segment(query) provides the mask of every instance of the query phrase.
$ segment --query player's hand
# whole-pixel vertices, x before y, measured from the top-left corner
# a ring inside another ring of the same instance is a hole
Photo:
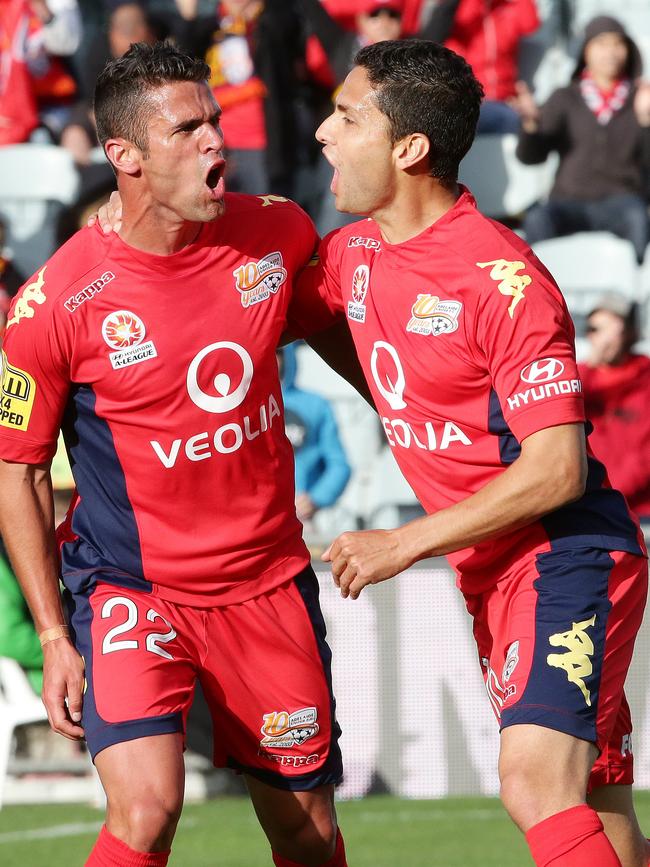
[[[61,638],[46,643],[43,648],[44,663],[43,672],[43,691],[42,696],[48,715],[49,723],[53,730],[72,740],[81,740],[84,736],[84,731],[80,723],[85,679],[84,672],[84,663],[82,658],[67,638]]]
[[[520,115],[522,122],[522,126],[526,132],[535,132],[537,128],[539,119],[539,110],[532,92],[524,81],[517,81],[515,85],[515,95],[508,101],[510,106]]]
[[[317,510],[317,508],[308,494],[304,492],[296,494],[295,503],[296,511],[298,518],[302,521],[306,521],[311,519]]]
[[[100,206],[98,212],[90,215],[87,222],[89,227],[94,225],[98,220],[102,231],[106,234],[113,232],[118,233],[122,226],[122,202],[119,192],[113,191],[110,196],[109,201]]]
[[[371,531],[347,532],[339,536],[322,555],[322,560],[331,563],[334,582],[340,589],[342,598],[357,599],[365,586],[387,580],[408,568],[412,562],[405,550],[398,530],[369,530]]]

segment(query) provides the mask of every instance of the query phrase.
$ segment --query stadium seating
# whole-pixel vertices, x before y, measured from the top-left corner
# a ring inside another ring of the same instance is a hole
[[[4,789],[14,730],[18,726],[47,720],[47,714],[41,699],[33,691],[24,671],[15,660],[0,656],[0,809],[2,806]]]
[[[64,149],[53,145],[35,144],[24,144],[0,148],[0,218],[6,223],[7,231],[6,243],[11,249],[15,268],[27,278],[52,254],[56,246],[56,222],[61,209],[74,201],[78,190],[79,181],[72,155]]]
[[[557,165],[557,156],[553,153],[542,165],[528,166],[521,164],[516,156],[517,136],[513,134],[501,135],[483,135],[478,137],[460,167],[460,180],[469,187],[476,199],[479,207],[486,215],[496,218],[518,217],[532,204],[548,195],[553,182]]]
[[[628,242],[606,232],[585,232],[539,242],[533,248],[535,253],[552,274],[562,291],[575,323],[578,336],[582,333],[585,318],[600,295],[605,291],[614,290],[621,292],[644,305],[645,298],[642,287],[641,272],[636,262],[632,245]]]

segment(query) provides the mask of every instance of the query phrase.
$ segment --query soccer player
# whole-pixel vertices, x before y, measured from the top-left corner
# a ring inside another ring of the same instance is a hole
[[[331,187],[338,209],[370,218],[331,233],[322,244],[320,266],[304,272],[313,289],[313,306],[324,296],[333,312],[345,314],[393,454],[428,514],[396,530],[343,533],[324,554],[343,596],[356,599],[365,586],[391,578],[423,558],[448,554],[471,615],[485,682],[501,728],[500,773],[502,803],[526,836],[535,864],[545,867],[643,867],[648,859],[632,805],[631,721],[623,687],[647,593],[647,568],[642,538],[622,496],[608,485],[605,469],[589,452],[571,320],[554,279],[519,237],[478,212],[470,192],[457,184],[458,165],[473,141],[483,92],[467,64],[454,53],[432,42],[383,42],[361,50],[339,94],[334,111],[316,133],[335,172]]]
[[[311,222],[297,206],[281,198],[224,195],[220,111],[207,84],[208,66],[167,45],[138,45],[106,67],[97,83],[95,110],[100,140],[116,173],[124,209],[121,233],[104,235],[98,227],[82,229],[27,282],[10,310],[2,356],[2,406],[0,412],[0,526],[44,647],[44,700],[53,729],[73,739],[85,737],[107,794],[108,816],[87,863],[96,867],[166,865],[183,798],[183,731],[197,676],[210,705],[215,729],[214,764],[242,771],[278,867],[345,867],[346,860],[333,805],[333,787],[342,775],[330,664],[316,582],[294,510],[293,455],[284,431],[275,349],[282,332],[292,325],[293,278],[312,256],[316,239]],[[78,490],[59,540],[67,614],[59,594],[59,556],[54,537],[49,467],[62,426]]]

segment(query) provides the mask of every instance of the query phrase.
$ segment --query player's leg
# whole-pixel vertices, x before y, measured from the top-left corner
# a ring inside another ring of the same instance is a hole
[[[610,867],[620,867],[621,863],[605,833],[596,812],[587,805],[585,797],[590,770],[597,753],[595,746],[587,741],[542,726],[525,724],[509,726],[502,731],[499,765],[502,801],[508,813],[525,835],[535,863],[539,867]]]
[[[587,799],[590,806],[597,811],[608,837],[617,853],[623,867],[646,867],[650,861],[650,853],[647,842],[639,826],[638,820],[634,809],[631,786],[610,784],[592,790]]]
[[[113,867],[118,864],[162,866],[166,864],[182,807],[184,786],[183,739],[181,732],[137,739],[109,746],[96,756],[95,763],[107,797],[107,811],[105,828],[99,838],[87,863],[93,867]]]
[[[325,627],[318,601],[318,581],[309,567],[289,582],[244,603],[213,609],[207,636],[204,667],[199,676],[213,718],[215,734],[215,765],[233,767],[245,774],[257,814],[271,844],[275,863],[281,867],[346,867],[343,841],[337,829],[332,790],[342,774],[334,700],[331,689],[330,652],[325,639]]]
[[[602,867],[621,863],[607,839],[597,815],[586,803],[587,780],[597,752],[595,745],[606,743],[621,703],[622,689],[645,596],[644,559],[589,548],[573,551],[550,551],[503,581],[489,593],[468,599],[468,607],[475,617],[475,630],[491,700],[503,727],[500,766],[504,804],[526,836],[537,864],[555,867],[598,863]]]
[[[194,620],[202,613],[174,606],[144,592],[100,582],[89,589],[68,597],[71,631],[75,644],[85,661],[86,683],[82,714],[87,743],[107,795],[107,820],[87,863],[93,867],[161,867],[166,864],[183,797],[183,719],[191,702],[195,677],[194,636],[202,631]]]
[[[282,791],[247,774],[246,781],[257,816],[271,846],[275,864],[279,867],[322,867],[346,867],[345,851],[342,837],[338,831],[334,803],[334,785],[322,786],[310,791]]]

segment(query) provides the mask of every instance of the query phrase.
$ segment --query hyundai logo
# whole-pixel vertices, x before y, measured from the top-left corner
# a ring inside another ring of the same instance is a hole
[[[564,364],[560,361],[551,357],[537,360],[523,368],[521,372],[521,379],[525,382],[531,384],[542,384],[558,378],[564,372]]]

